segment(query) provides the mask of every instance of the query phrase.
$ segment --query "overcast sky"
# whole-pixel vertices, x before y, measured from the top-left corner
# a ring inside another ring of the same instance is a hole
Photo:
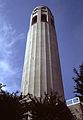
[[[26,39],[29,26],[31,12],[36,6],[43,5],[48,6],[52,12],[54,16],[55,20],[55,26],[57,34],[57,38],[58,42],[60,59],[61,63],[62,76],[63,80],[65,95],[66,99],[69,99],[74,97],[73,91],[74,89],[73,88],[74,84],[72,78],[74,75],[73,71],[73,67],[79,68],[77,67],[80,65],[83,59],[83,0],[0,0],[0,83],[6,84],[6,86],[4,89],[12,92],[18,90],[20,91],[21,85],[22,72],[24,56],[25,51]]]

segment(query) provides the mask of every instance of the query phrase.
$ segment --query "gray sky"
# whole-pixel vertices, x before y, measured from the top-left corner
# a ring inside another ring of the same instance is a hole
[[[80,65],[83,59],[83,0],[0,0],[0,83],[6,84],[6,86],[4,89],[12,92],[13,91],[20,90],[21,84],[22,72],[24,56],[26,40],[28,30],[29,26],[30,16],[32,11],[36,6],[43,5],[48,6],[52,12],[54,16],[55,20],[55,26],[57,34],[57,38],[58,42],[60,59],[61,63],[62,75],[64,87],[65,95],[66,99],[70,99],[70,98],[74,97],[73,91],[74,89],[73,88],[74,84],[72,78],[74,75],[73,71],[73,67],[79,68],[77,67]]]

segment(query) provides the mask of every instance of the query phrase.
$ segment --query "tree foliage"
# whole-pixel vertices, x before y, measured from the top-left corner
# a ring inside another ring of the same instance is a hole
[[[9,92],[6,92],[2,90],[0,92],[0,119],[3,120],[24,120],[22,119],[27,120],[75,120],[73,115],[72,115],[70,111],[66,105],[64,101],[63,103],[60,99],[60,97],[58,97],[56,93],[52,92],[51,93],[50,95],[46,94],[44,95],[46,96],[38,98],[33,96],[34,95],[29,94],[25,96],[22,95],[18,96],[18,92],[10,94]]]
[[[70,111],[66,105],[65,102],[62,102],[59,97],[58,97],[56,93],[51,92],[50,96],[47,94],[46,93],[44,98],[40,97],[41,98],[33,97],[32,95],[28,94],[30,101],[28,105],[28,107],[27,107],[29,112],[27,113],[28,115],[26,116],[30,116],[28,117],[32,119],[30,120],[75,120],[75,118]]]
[[[18,94],[18,92],[10,94],[9,92],[6,92],[2,90],[0,92],[0,120],[22,120],[23,116],[23,107],[20,102],[21,98],[22,98],[20,94],[20,96],[16,95]]]
[[[74,85],[75,91],[74,89],[75,96],[78,96],[82,102],[83,100],[83,62],[79,67],[78,71],[75,67],[73,70],[75,74],[75,77],[73,77],[74,83],[75,81],[75,87]]]

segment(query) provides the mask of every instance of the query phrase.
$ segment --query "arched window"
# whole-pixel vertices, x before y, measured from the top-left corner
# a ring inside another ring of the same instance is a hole
[[[37,23],[37,16],[34,16],[32,19],[32,25],[36,23]]]
[[[41,21],[43,22],[47,22],[47,16],[45,14],[41,14]]]

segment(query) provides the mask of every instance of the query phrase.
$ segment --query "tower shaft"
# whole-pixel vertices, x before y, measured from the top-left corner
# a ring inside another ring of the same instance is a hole
[[[33,12],[32,13],[30,22],[30,26],[27,39],[26,50],[24,62],[23,74],[22,79],[22,88],[21,90],[24,95],[25,95],[28,93],[30,93],[34,95],[35,96],[39,97],[45,93],[43,92],[50,94],[51,89],[57,92],[58,92],[59,95],[64,96],[62,80],[61,73],[60,63],[58,49],[56,33],[54,23],[54,19],[50,10],[49,9],[49,8],[42,6],[35,8]]]

